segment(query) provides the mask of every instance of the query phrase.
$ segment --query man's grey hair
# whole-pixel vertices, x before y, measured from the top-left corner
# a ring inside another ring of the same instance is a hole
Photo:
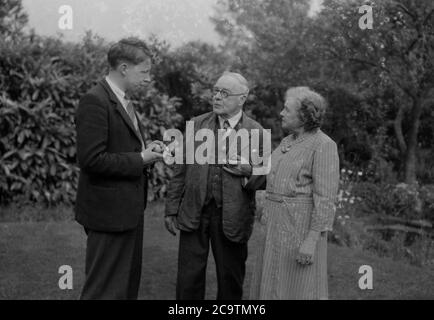
[[[249,84],[245,77],[238,73],[227,71],[225,71],[222,76],[226,76],[231,77],[237,81],[243,88],[243,91],[244,89],[247,96],[249,93]]]
[[[323,122],[325,115],[327,107],[327,103],[325,99],[319,94],[308,87],[294,87],[287,90],[285,95],[285,99],[292,97],[298,100],[300,104],[299,107],[299,116],[304,125],[305,131],[311,131],[317,128],[320,128]]]

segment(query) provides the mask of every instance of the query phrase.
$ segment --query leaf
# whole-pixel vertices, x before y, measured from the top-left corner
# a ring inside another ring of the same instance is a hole
[[[10,176],[10,171],[8,167],[8,165],[2,165],[3,171],[4,171],[6,176]]]
[[[16,150],[12,150],[4,154],[2,158],[5,159],[6,159],[15,154],[16,153],[18,152]]]
[[[55,176],[56,174],[56,167],[53,163],[50,167],[50,174],[51,176]]]
[[[20,182],[14,182],[11,186],[10,190],[12,191],[16,190],[20,190],[22,186],[22,183]]]
[[[27,160],[31,155],[32,157],[32,153],[21,150],[20,152],[19,150],[19,155],[22,160]]]
[[[26,135],[25,131],[21,131],[18,136],[18,139],[17,140],[19,144],[22,144],[23,143],[26,136]]]

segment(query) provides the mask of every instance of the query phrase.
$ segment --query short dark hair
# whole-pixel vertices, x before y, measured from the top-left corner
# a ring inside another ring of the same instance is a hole
[[[125,62],[130,63],[135,65],[139,64],[147,59],[151,59],[151,61],[154,61],[154,55],[145,42],[139,39],[134,37],[123,39],[111,46],[109,50],[107,56],[109,65],[112,69],[118,67],[120,63]]]

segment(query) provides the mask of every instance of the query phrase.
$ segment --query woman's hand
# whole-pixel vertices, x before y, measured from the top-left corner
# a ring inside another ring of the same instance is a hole
[[[308,235],[301,245],[296,260],[299,264],[304,265],[310,265],[314,262],[314,258],[316,246],[317,242],[319,238],[319,232],[314,231],[310,231]]]

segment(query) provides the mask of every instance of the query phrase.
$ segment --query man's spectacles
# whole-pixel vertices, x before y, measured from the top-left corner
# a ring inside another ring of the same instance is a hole
[[[221,96],[224,99],[230,96],[238,96],[247,94],[245,93],[234,94],[229,91],[225,89],[222,89],[214,87],[213,90],[213,96],[216,96],[219,92]]]

